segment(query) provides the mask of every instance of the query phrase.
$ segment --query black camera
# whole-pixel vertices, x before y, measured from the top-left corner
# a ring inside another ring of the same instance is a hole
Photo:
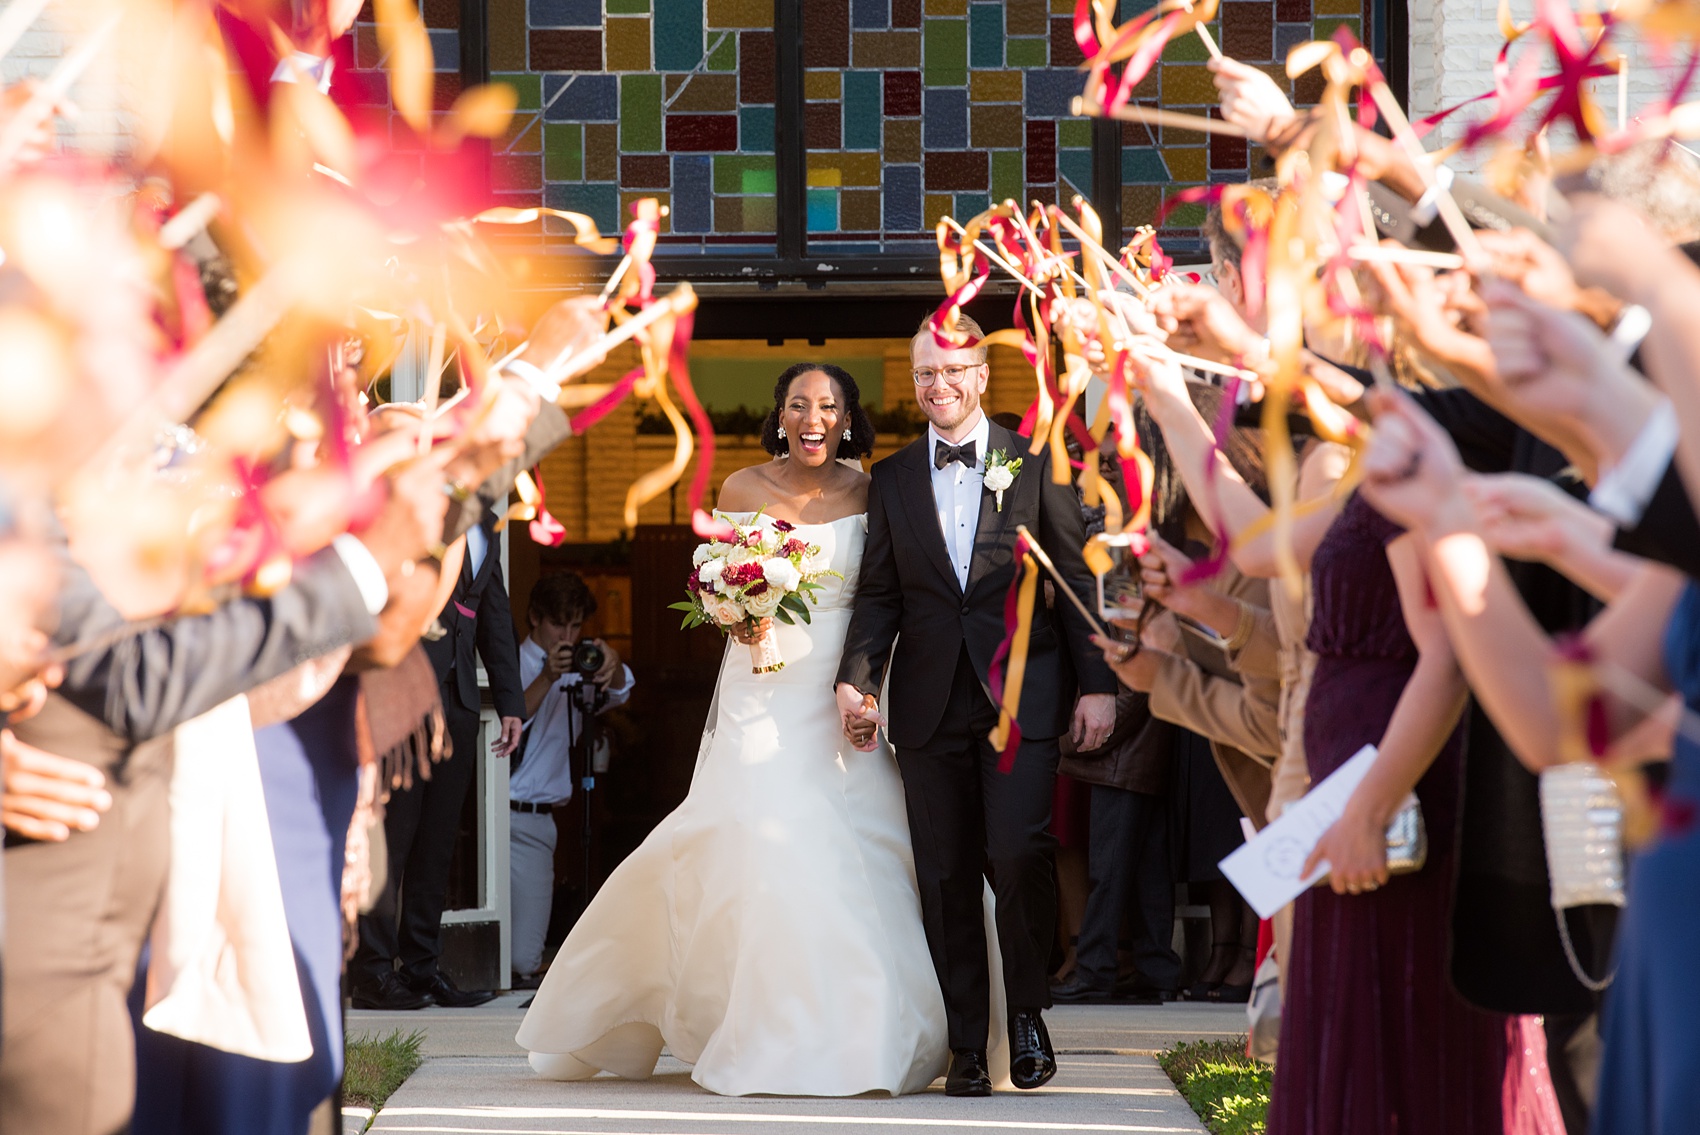
[[[607,657],[606,651],[603,646],[593,640],[584,640],[577,643],[573,650],[570,669],[586,678],[594,677],[604,667]]]

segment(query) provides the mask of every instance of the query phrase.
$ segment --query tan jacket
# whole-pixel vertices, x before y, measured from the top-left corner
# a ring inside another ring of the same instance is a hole
[[[1251,636],[1227,657],[1228,663],[1238,672],[1241,682],[1213,675],[1186,656],[1164,655],[1150,695],[1150,713],[1208,738],[1218,767],[1243,813],[1259,828],[1265,825],[1274,762],[1283,749],[1279,718],[1282,654],[1270,608],[1269,582],[1246,577],[1229,563],[1209,586],[1251,607]]]

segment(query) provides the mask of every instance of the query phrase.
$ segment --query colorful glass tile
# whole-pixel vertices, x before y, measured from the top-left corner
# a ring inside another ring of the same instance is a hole
[[[967,25],[965,20],[928,19],[924,21],[922,70],[925,83],[930,86],[965,86],[967,81]]]
[[[891,19],[893,28],[911,28],[918,29],[921,25],[921,0],[891,0]]]
[[[654,0],[654,22],[653,51],[656,69],[666,71],[692,71],[702,62],[704,49],[704,0]]]
[[[730,112],[737,109],[737,81],[734,75],[699,73],[689,77],[681,89],[668,99],[667,108],[670,112]]]
[[[804,90],[805,98],[809,100],[835,100],[841,98],[841,72],[834,70],[812,70],[805,73]]]
[[[647,71],[650,67],[650,21],[644,17],[608,18],[606,25],[606,66],[609,71]]]
[[[707,0],[706,23],[708,28],[756,28],[772,26],[774,10],[772,0]]]
[[[882,97],[881,75],[872,71],[856,71],[843,74],[844,130],[844,146],[848,149],[878,149],[881,141]]]
[[[529,40],[531,69],[546,72],[563,72],[596,73],[603,69],[602,30],[532,29]]]
[[[887,71],[884,76],[884,114],[889,117],[919,116],[922,112],[922,87],[920,72]]]
[[[548,123],[543,125],[544,175],[548,181],[576,181],[584,177],[584,127],[576,123]]]
[[[741,108],[739,112],[739,150],[750,153],[774,153],[776,136],[775,108],[771,106],[750,106]]]
[[[1006,63],[1009,67],[1024,69],[1042,67],[1046,63],[1048,54],[1048,40],[1039,38],[1012,38],[1006,41],[1005,50]]]
[[[921,123],[916,119],[906,120],[887,120],[884,125],[884,139],[883,156],[886,163],[913,163],[921,161]]]
[[[597,0],[527,0],[529,26],[545,28],[566,28],[571,27],[594,28],[602,26],[603,18],[602,4]]]
[[[1011,36],[1031,36],[1048,34],[1049,19],[1046,0],[1010,0],[1006,3],[1005,26],[1007,34]]]
[[[802,6],[803,20],[802,41],[804,66],[811,68],[842,68],[850,65],[850,33],[849,0],[812,0]]]
[[[881,207],[881,193],[877,190],[857,190],[845,189],[839,193],[840,225],[843,232],[877,233],[880,227]]]
[[[967,91],[962,89],[929,88],[923,92],[923,145],[928,149],[962,149],[968,146],[968,112]]]
[[[914,165],[888,165],[884,171],[881,193],[885,229],[901,232],[916,232],[921,229],[922,211],[921,168]]]
[[[867,30],[885,30],[891,27],[891,7],[890,0],[852,0],[851,15],[852,28]]]
[[[820,189],[812,188],[807,190],[807,229],[811,232],[834,232],[838,230],[838,193],[834,188]]]
[[[888,31],[858,31],[853,34],[852,47],[852,63],[858,68],[901,69],[918,69],[921,64],[921,37],[918,32],[906,30]]]
[[[585,121],[616,122],[619,116],[619,79],[614,75],[591,74],[567,75],[545,74],[541,93],[546,121]]]
[[[990,187],[993,200],[1000,202],[1006,199],[1021,200],[1023,184],[1023,154],[1018,150],[996,150],[991,153],[991,178]]]
[[[620,77],[620,127],[621,149],[626,152],[654,152],[662,149],[661,106],[661,84],[659,75],[634,74]],[[670,147],[689,149],[694,147]]]
[[[974,105],[971,110],[971,142],[977,148],[993,149],[1004,148],[1019,148],[1023,142],[1023,119],[1021,109],[1018,105],[1000,104],[986,105]]]
[[[1005,36],[1003,4],[997,3],[975,2],[969,8],[970,64],[975,68],[999,68],[1003,66],[1003,48]]]
[[[673,213],[672,220],[673,231],[680,233],[707,233],[713,230],[712,185],[712,157],[705,155],[681,155],[672,156]]]

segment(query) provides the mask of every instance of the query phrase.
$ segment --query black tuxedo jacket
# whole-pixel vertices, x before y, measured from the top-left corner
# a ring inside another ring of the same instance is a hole
[[[494,529],[495,517],[486,511],[478,521],[487,541],[487,553],[475,574],[472,569],[470,552],[463,558],[461,574],[450,599],[437,618],[448,633],[439,639],[423,644],[444,688],[445,701],[451,694],[462,707],[476,714],[480,708],[474,652],[483,660],[498,716],[524,718],[523,688],[520,682],[517,646],[508,595],[502,578],[500,544]]]
[[[897,747],[924,745],[938,728],[964,645],[983,686],[1004,633],[1004,601],[1018,567],[1013,555],[1018,525],[1026,524],[1083,601],[1095,602],[1094,581],[1081,556],[1086,537],[1078,501],[1071,486],[1052,484],[1049,456],[1027,454],[1028,439],[990,422],[988,447],[1022,459],[1023,467],[997,511],[994,492],[984,490],[966,591],[959,584],[940,528],[932,489],[929,433],[873,467],[869,498],[869,530],[855,605],[837,678],[876,695],[890,664],[889,737]],[[1067,730],[1076,693],[1115,693],[1118,684],[1090,639],[1091,629],[1075,608],[1059,596],[1052,610],[1036,603],[1018,722],[1025,738],[1056,738]]]

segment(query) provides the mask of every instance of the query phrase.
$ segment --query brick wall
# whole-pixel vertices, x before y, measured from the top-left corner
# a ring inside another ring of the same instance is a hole
[[[1409,77],[1410,115],[1414,120],[1494,89],[1493,64],[1503,41],[1497,24],[1497,0],[1408,0],[1411,44]],[[1656,68],[1648,52],[1631,43],[1628,89],[1628,114],[1638,113],[1671,88],[1671,72]],[[1596,81],[1595,98],[1609,120],[1615,124],[1619,102],[1616,78]],[[1443,124],[1438,134],[1441,142],[1452,142],[1460,136],[1469,111],[1463,111]],[[1449,163],[1459,170],[1476,170],[1487,155],[1460,155]],[[1519,23],[1527,20],[1533,12],[1529,0],[1512,0],[1512,14]],[[1511,58],[1514,62],[1524,48],[1521,44],[1513,48]],[[1566,142],[1555,139],[1555,151],[1564,149]]]

